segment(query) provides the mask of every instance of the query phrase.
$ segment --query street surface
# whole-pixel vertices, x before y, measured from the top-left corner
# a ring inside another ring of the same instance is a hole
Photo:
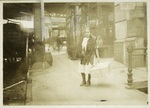
[[[52,52],[53,58],[53,64],[50,68],[48,67],[44,69],[36,69],[36,67],[38,67],[43,64],[42,63],[38,63],[34,64],[34,69],[29,70],[29,77],[32,81],[31,85],[28,89],[30,95],[27,96],[28,100],[29,101],[25,104],[28,105],[147,105],[148,95],[136,89],[130,89],[130,90],[125,88],[127,81],[127,67],[119,63],[114,61],[113,58],[105,58],[101,59],[101,63],[102,62],[110,61],[111,65],[110,64],[111,70],[110,72],[106,69],[101,70],[103,77],[99,71],[93,71],[91,74],[91,86],[87,87],[84,86],[82,87],[79,86],[81,82],[82,81],[81,76],[77,71],[78,71],[78,66],[79,60],[75,60],[73,61],[68,58],[68,56],[66,52],[66,48],[65,47],[61,50],[60,54],[59,52],[50,50]],[[147,73],[144,68],[138,69],[133,69],[133,81],[136,82],[147,81]],[[47,63],[43,63],[46,65],[47,65]]]

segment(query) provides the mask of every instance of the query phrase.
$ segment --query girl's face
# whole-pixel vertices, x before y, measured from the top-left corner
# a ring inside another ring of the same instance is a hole
[[[85,31],[85,35],[88,39],[90,36],[90,31],[88,30]]]

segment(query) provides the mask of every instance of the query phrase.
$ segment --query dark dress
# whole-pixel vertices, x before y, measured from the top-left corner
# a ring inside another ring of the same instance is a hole
[[[94,55],[96,55],[96,41],[91,35],[87,43],[87,47],[84,55],[81,56],[81,64],[86,65],[90,64],[89,63],[93,64],[94,59]],[[81,43],[81,47],[82,49],[82,45]],[[82,40],[83,42],[83,39]],[[82,50],[81,51],[82,53]]]

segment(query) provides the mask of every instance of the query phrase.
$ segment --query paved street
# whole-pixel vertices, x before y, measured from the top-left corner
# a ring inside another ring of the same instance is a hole
[[[135,89],[131,89],[131,90],[125,88],[127,81],[127,67],[119,63],[114,61],[113,58],[105,59],[101,59],[101,62],[106,61],[110,61],[111,65],[111,70],[109,73],[107,69],[102,69],[103,78],[101,75],[99,71],[93,71],[91,74],[92,77],[91,82],[92,83],[90,87],[81,87],[79,86],[82,80],[81,75],[77,72],[78,68],[78,60],[73,61],[69,59],[66,53],[65,49],[64,47],[60,53],[52,51],[53,59],[53,64],[50,68],[48,67],[45,69],[36,69],[36,67],[38,67],[43,64],[41,63],[36,63],[29,72],[29,78],[32,79],[32,82],[28,91],[29,92],[27,98],[29,98],[26,104],[29,105],[147,105],[148,95]],[[137,69],[133,69],[133,81],[137,82],[140,81],[146,81],[147,79],[147,74],[144,68],[139,69],[141,68]],[[44,62],[45,66],[48,66],[48,64]]]

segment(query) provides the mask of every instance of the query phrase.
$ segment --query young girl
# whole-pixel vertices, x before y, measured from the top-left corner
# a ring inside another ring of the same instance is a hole
[[[82,48],[82,55],[81,60],[79,64],[79,72],[81,73],[82,79],[83,80],[81,84],[79,85],[81,86],[85,86],[83,85],[88,86],[92,85],[91,84],[91,78],[90,69],[93,64],[94,60],[94,56],[96,55],[96,41],[92,35],[91,34],[89,29],[86,29],[85,32],[85,37],[83,39],[81,44]],[[87,80],[86,82],[86,75],[88,79]]]

